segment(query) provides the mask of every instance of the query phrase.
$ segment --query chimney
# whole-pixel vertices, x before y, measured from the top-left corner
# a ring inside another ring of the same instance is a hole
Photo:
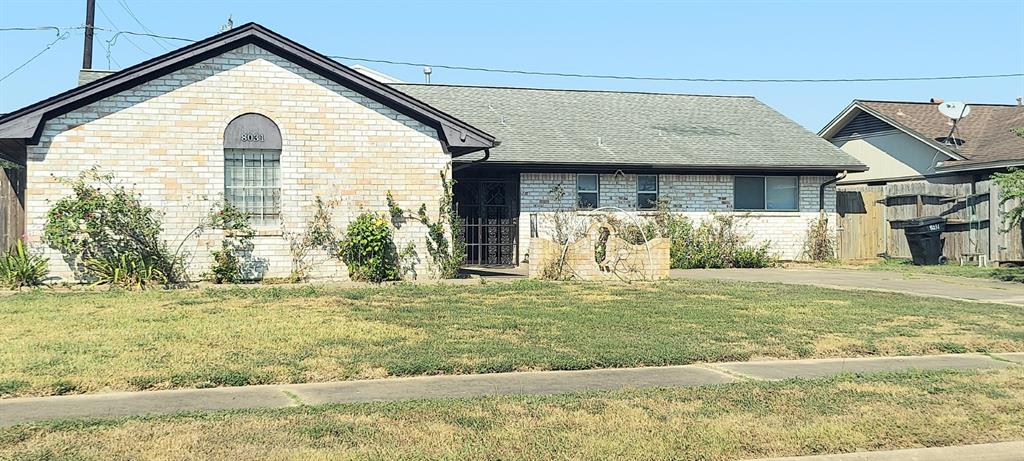
[[[81,69],[78,78],[78,87],[115,73],[116,71],[112,70],[90,69]]]
[[[934,97],[930,99],[930,103],[935,104],[941,104],[945,101],[943,99]]]
[[[1017,104],[1017,106],[1020,107],[1024,106],[1024,97],[1018,97],[1016,98]]]

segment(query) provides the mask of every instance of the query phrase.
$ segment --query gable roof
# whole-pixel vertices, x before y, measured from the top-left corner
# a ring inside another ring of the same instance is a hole
[[[539,164],[573,166],[696,169],[843,171],[863,171],[867,168],[851,156],[810,132],[752,97],[710,96],[675,94],[419,84],[392,84],[391,86],[495,134],[501,141],[501,146],[492,150],[488,164],[509,165]]]
[[[862,113],[867,113],[912,136],[950,157],[939,165],[938,170],[971,169],[981,169],[1003,164],[1024,163],[1024,139],[1013,132],[1013,128],[1024,128],[1024,108],[1016,105],[986,104],[970,104],[971,114],[957,122],[957,133],[953,136],[964,142],[958,146],[945,144],[941,141],[948,136],[952,127],[950,120],[939,112],[936,103],[893,101],[855,100],[819,133],[826,139],[832,139]]]
[[[334,81],[435,129],[455,156],[492,147],[497,144],[494,137],[484,131],[386,85],[255,23],[249,23],[138,64],[15,111],[0,117],[0,139],[26,139],[31,144],[38,142],[45,121],[101,99],[247,44],[254,44],[289,60],[330,80]]]

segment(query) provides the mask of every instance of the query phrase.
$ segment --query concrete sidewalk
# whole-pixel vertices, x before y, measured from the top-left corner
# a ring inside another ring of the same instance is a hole
[[[1007,442],[948,447],[939,447],[871,452],[795,457],[775,458],[754,461],[1021,461],[1024,457],[1024,441]]]
[[[43,420],[84,417],[111,417],[181,412],[283,407],[307,404],[344,403],[446,398],[462,398],[492,395],[541,395],[596,390],[654,387],[685,387],[730,383],[745,380],[772,380],[796,377],[811,378],[847,373],[866,373],[915,369],[954,369],[971,370],[1009,367],[1015,362],[1024,364],[1024,353],[1000,354],[999,359],[977,354],[965,354],[907,357],[739,362],[679,366],[565,371],[496,373],[492,374],[435,376],[321,383],[108,393],[67,396],[20,398],[0,400],[0,426]]]
[[[963,300],[1000,303],[1024,306],[1024,284],[985,279],[868,270],[811,268],[769,268],[763,269],[677,269],[670,271],[670,278],[677,279],[725,280],[810,285],[836,289],[880,291]]]

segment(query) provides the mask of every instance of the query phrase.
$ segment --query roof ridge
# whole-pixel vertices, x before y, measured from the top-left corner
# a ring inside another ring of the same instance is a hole
[[[756,96],[746,95],[718,95],[710,94],[678,93],[643,91],[631,91],[588,89],[576,89],[554,88],[483,85],[459,84],[427,83],[405,82],[399,83],[387,83],[387,85],[430,87],[428,86],[441,87],[496,89],[526,90],[535,91],[568,92],[601,93],[622,94],[633,94],[675,96],[703,97],[716,98],[731,98],[756,99]]]
[[[936,105],[939,103],[934,103],[927,101],[910,101],[888,100],[857,99],[853,100],[857,102],[880,103],[907,104],[928,105]],[[972,106],[984,106],[1007,107],[1018,107],[1018,104],[990,103],[980,103],[968,102],[965,104]]]

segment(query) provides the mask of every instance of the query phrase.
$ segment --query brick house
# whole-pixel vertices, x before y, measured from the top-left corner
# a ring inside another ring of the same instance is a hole
[[[544,216],[560,207],[614,207],[629,213],[648,213],[654,200],[668,200],[673,210],[699,218],[712,212],[749,214],[746,224],[754,239],[770,239],[783,259],[798,259],[807,222],[823,208],[834,213],[835,194],[830,182],[842,171],[864,171],[864,165],[753,98],[385,83],[366,76],[256,24],[247,24],[93,81],[0,117],[0,155],[25,167],[8,171],[1,184],[0,225],[5,246],[23,235],[30,243],[39,241],[49,204],[70,192],[57,178],[73,176],[95,165],[134,187],[146,202],[162,211],[168,241],[182,239],[220,196],[249,212],[258,230],[252,253],[256,276],[284,276],[290,271],[289,233],[301,232],[312,213],[315,196],[337,201],[334,224],[341,229],[363,210],[387,211],[386,196],[389,190],[402,208],[435,210],[442,191],[440,173],[453,174],[459,212],[466,220],[471,264],[515,265],[527,259],[528,239],[544,233]],[[414,244],[420,259],[414,266],[418,277],[432,274],[425,248],[426,228],[410,221],[395,231],[398,247]],[[221,236],[206,233],[194,243],[196,257],[190,270],[199,275],[208,265],[208,250]],[[344,278],[342,264],[329,261],[316,266],[314,276]],[[74,276],[59,254],[50,250],[51,271],[62,278]],[[558,186],[565,192],[557,204],[551,191]]]

